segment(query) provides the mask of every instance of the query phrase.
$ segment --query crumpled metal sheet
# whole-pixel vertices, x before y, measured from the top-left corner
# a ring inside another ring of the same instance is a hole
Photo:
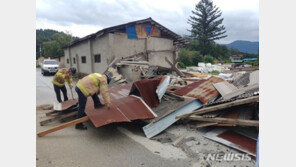
[[[162,83],[167,84],[163,81],[165,81],[166,76],[162,76],[151,79],[146,79],[134,82],[130,92],[129,94],[132,95],[137,95],[142,97],[142,98],[149,107],[153,108],[158,106],[160,102],[159,100],[159,96],[156,91],[158,89],[159,85],[162,85]]]
[[[166,114],[159,119],[155,121],[154,121],[147,125],[143,127],[143,130],[147,138],[150,138],[160,133],[173,124],[179,120],[180,119],[175,117],[177,116],[190,113],[195,110],[202,107],[202,103],[199,100],[191,98],[186,98],[185,100],[187,104],[184,104]]]
[[[85,112],[89,117],[91,121],[95,127],[100,127],[107,124],[117,122],[129,122],[133,120],[140,119],[144,119],[153,118],[157,116],[150,108],[141,98],[134,96],[128,96],[132,84],[126,84],[120,86],[109,89],[109,91],[111,102],[110,110],[108,110],[106,106],[99,108],[95,109],[92,98],[88,98],[86,106]],[[102,97],[99,96],[102,103]]]
[[[213,85],[215,83],[221,82],[225,80],[222,79],[217,77],[212,77],[206,80],[200,80],[186,86],[175,91],[174,94],[182,96],[186,96],[196,98],[200,100],[203,104],[205,104],[217,97],[219,94],[218,92]]]
[[[170,82],[170,76],[165,76],[163,77],[162,78],[162,79],[157,88],[156,91],[159,101],[161,101],[162,98],[165,93]]]

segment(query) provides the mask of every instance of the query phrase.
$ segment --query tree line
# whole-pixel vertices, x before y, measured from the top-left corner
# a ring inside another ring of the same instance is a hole
[[[58,57],[64,55],[63,47],[69,44],[75,40],[79,38],[75,37],[74,38],[71,34],[48,29],[42,30],[44,29],[37,29],[36,32],[36,59],[38,59],[40,57],[44,57],[49,58],[47,57],[53,58]]]

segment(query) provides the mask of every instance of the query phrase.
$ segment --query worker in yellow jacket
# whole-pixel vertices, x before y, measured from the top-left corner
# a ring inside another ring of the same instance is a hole
[[[72,68],[62,68],[58,70],[58,71],[53,78],[52,82],[53,84],[57,99],[57,100],[60,104],[62,102],[61,98],[60,91],[62,91],[64,97],[64,101],[67,101],[68,99],[67,94],[67,90],[65,86],[65,82],[67,82],[71,90],[73,86],[72,81],[72,75],[76,73],[76,68],[74,67],[70,67]]]
[[[111,79],[111,77],[107,74],[92,73],[79,80],[76,85],[75,90],[77,92],[78,96],[79,105],[78,109],[77,118],[81,118],[81,117],[85,116],[85,112],[84,112],[87,100],[87,97],[90,96],[92,97],[94,103],[94,107],[96,108],[104,106],[105,105],[101,103],[99,97],[98,99],[98,94],[101,93],[106,106],[110,109],[110,104],[111,104],[109,95],[108,90],[108,85]],[[86,130],[87,128],[86,126],[81,123],[77,124],[76,124],[75,128],[77,129]]]

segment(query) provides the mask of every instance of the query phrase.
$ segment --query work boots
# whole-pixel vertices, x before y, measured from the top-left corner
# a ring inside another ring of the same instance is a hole
[[[86,126],[82,123],[77,124],[75,125],[75,129],[83,130],[87,130],[87,126]]]
[[[100,104],[96,104],[94,107],[95,109],[105,106],[105,104],[98,103]]]

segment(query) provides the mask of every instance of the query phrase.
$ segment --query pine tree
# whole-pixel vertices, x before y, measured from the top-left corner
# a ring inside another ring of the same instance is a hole
[[[209,47],[211,43],[217,40],[227,37],[225,28],[222,24],[224,18],[220,18],[222,14],[218,7],[215,6],[211,0],[201,0],[195,7],[195,11],[192,11],[193,15],[188,19],[188,23],[191,25],[192,29],[190,30],[191,34],[191,37],[197,39],[199,42],[199,47],[202,54],[204,56],[208,54]]]

